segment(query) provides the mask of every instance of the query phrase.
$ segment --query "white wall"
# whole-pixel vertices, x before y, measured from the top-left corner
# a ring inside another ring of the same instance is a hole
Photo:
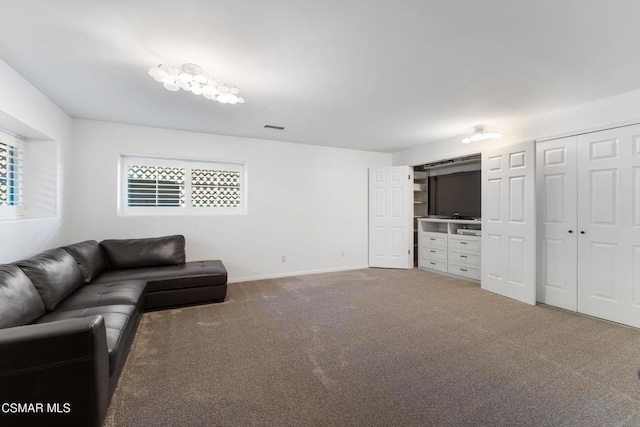
[[[0,263],[13,261],[33,255],[39,252],[68,242],[67,217],[67,186],[72,145],[70,117],[4,62],[0,59],[0,128],[25,138],[25,179],[26,217],[19,220],[0,220]]]
[[[178,233],[186,235],[188,260],[207,259],[221,259],[228,269],[231,281],[287,275],[302,272],[327,271],[367,266],[368,236],[367,170],[371,166],[390,166],[392,155],[262,140],[214,135],[74,119],[73,198],[71,204],[73,212],[72,240],[147,237]],[[248,173],[248,215],[144,217],[120,216],[117,209],[118,165],[122,153],[135,154],[246,161]],[[283,255],[287,257],[287,262],[280,262]]]
[[[393,165],[416,165],[449,158],[480,152],[486,147],[501,146],[534,140],[543,140],[553,137],[566,136],[583,132],[597,130],[621,124],[629,124],[633,122],[640,122],[640,90],[638,90],[563,110],[543,113],[539,115],[500,125],[492,126],[490,130],[499,130],[504,134],[504,138],[500,140],[491,140],[467,144],[461,143],[462,136],[446,140],[429,143],[419,147],[399,152],[393,153]]]

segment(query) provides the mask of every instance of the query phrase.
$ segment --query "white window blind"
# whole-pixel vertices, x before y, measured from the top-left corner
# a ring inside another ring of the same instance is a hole
[[[23,214],[24,207],[23,184],[24,179],[23,172],[23,142],[18,138],[0,131],[0,216],[18,216]]]
[[[127,170],[127,205],[139,207],[150,206],[162,207],[165,206],[184,206],[185,196],[185,169],[181,167],[170,167],[138,165],[128,165]]]
[[[244,213],[246,193],[245,188],[245,165],[241,163],[195,161],[188,160],[123,156],[122,202],[124,214],[207,214]]]

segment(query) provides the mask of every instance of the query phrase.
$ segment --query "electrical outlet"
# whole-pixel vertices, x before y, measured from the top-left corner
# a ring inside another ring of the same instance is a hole
[[[286,257],[284,254],[281,258],[281,262],[284,262],[282,263],[286,262]]]

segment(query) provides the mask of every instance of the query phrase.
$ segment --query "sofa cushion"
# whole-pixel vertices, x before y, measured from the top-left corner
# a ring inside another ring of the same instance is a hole
[[[99,245],[95,240],[88,240],[63,247],[63,249],[70,253],[76,261],[83,275],[85,283],[89,283],[92,279],[96,277],[107,269],[107,266],[105,258]]]
[[[42,300],[32,282],[18,266],[14,265],[0,265],[0,328],[6,328],[24,325],[31,323],[39,317],[45,314],[45,309]]]
[[[155,238],[127,239],[119,239],[103,240],[100,244],[108,263],[108,267],[113,270],[119,269],[153,267],[160,266],[184,264],[185,260],[185,238],[181,235],[173,235]]]
[[[125,280],[140,279],[146,279],[148,282],[148,292],[152,292],[205,286],[222,285],[227,283],[227,272],[222,262],[218,260],[211,260],[207,261],[193,261],[178,265],[159,268],[144,268],[128,269],[107,271],[97,278],[93,283],[107,283]],[[89,287],[94,286],[92,283]]]
[[[109,357],[109,375],[111,376],[117,367],[122,357],[126,357],[126,353],[127,349],[125,344],[130,335],[135,332],[138,322],[138,316],[139,312],[134,305],[111,305],[109,306],[103,306],[70,310],[56,310],[41,317],[34,323],[45,323],[60,320],[88,317],[99,315],[103,316],[105,324],[107,339],[107,345]]]
[[[126,280],[128,281],[113,282],[87,285],[78,289],[70,295],[57,306],[55,310],[68,310],[94,307],[110,305],[132,305],[137,306],[139,310],[143,310],[147,282],[144,280]]]
[[[74,258],[67,252],[60,248],[46,251],[31,258],[16,263],[24,272],[29,278],[37,290],[43,302],[46,311],[52,311],[59,303],[76,289],[84,284],[83,276]]]

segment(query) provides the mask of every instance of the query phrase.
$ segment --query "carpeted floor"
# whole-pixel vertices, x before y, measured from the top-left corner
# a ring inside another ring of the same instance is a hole
[[[227,302],[145,314],[106,419],[105,426],[440,426],[640,426],[640,330],[545,306],[530,306],[481,290],[478,284],[417,270],[366,269],[353,271],[230,284]]]

